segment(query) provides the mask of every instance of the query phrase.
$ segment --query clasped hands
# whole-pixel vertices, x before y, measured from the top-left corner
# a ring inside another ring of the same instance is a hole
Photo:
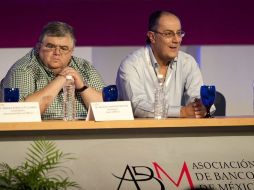
[[[85,81],[83,79],[79,73],[79,72],[74,69],[70,67],[65,67],[59,74],[58,72],[58,76],[63,76],[65,78],[67,75],[71,75],[74,79],[75,87],[76,89],[80,89],[86,85]]]
[[[204,105],[202,103],[200,99],[195,98],[195,100],[187,105],[181,108],[180,118],[181,117],[190,117],[201,118],[205,117],[206,113],[206,109]]]

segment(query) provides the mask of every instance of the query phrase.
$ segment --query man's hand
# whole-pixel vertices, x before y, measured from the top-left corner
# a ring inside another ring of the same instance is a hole
[[[81,96],[83,101],[86,106],[87,110],[88,109],[91,102],[99,102],[103,101],[102,96],[102,92],[100,91],[98,91],[91,87],[88,87],[87,90],[84,91],[80,93]],[[87,86],[86,82],[83,79],[79,73],[79,72],[74,69],[70,67],[65,67],[59,74],[59,75],[64,76],[71,75],[74,79],[75,87],[76,89],[80,89],[85,86]]]
[[[75,88],[78,89],[82,88],[85,84],[86,85],[83,79],[80,75],[79,72],[74,69],[70,67],[67,67],[63,69],[58,75],[64,76],[66,77],[67,75],[71,75],[74,79],[75,84]]]
[[[206,113],[206,109],[204,105],[203,105],[201,100],[196,98],[193,103],[194,111],[196,119],[197,118],[201,118],[205,117]]]
[[[180,117],[190,117],[201,118],[205,116],[206,114],[206,109],[202,103],[200,99],[195,99],[194,102],[190,103],[187,105],[181,108],[180,115]]]

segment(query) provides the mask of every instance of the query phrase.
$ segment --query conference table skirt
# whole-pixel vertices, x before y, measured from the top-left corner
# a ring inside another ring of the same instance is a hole
[[[72,153],[76,159],[65,164],[73,171],[68,175],[71,179],[79,183],[82,188],[91,190],[119,189],[125,190],[136,189],[177,189],[181,190],[196,187],[208,187],[216,189],[254,189],[254,148],[254,116],[244,117],[218,117],[210,119],[180,118],[171,118],[163,120],[145,119],[136,119],[132,121],[107,121],[103,122],[87,121],[72,121],[68,122],[57,120],[37,122],[17,123],[0,123],[0,162],[6,162],[13,167],[24,161],[29,146],[35,139],[44,139],[52,141],[65,153]]]

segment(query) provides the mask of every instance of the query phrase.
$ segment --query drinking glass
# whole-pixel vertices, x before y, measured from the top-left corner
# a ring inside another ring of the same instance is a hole
[[[4,88],[4,102],[18,102],[19,100],[19,89],[17,88]]]
[[[104,87],[102,91],[103,100],[104,102],[113,101],[117,101],[118,97],[118,93],[116,85],[111,85]]]
[[[200,93],[202,102],[205,107],[206,107],[207,113],[205,117],[206,118],[210,118],[212,117],[210,113],[210,109],[214,102],[215,98],[216,90],[215,86],[211,85],[210,86],[208,85],[203,85],[202,87],[201,85]]]

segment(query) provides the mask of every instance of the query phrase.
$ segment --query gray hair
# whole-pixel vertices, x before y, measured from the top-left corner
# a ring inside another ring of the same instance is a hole
[[[58,37],[64,37],[69,34],[73,41],[73,45],[75,46],[76,42],[76,37],[75,39],[74,31],[73,27],[67,24],[67,23],[56,21],[52,21],[54,22],[50,22],[46,25],[44,27],[41,33],[39,38],[39,42],[41,43],[45,36]]]

